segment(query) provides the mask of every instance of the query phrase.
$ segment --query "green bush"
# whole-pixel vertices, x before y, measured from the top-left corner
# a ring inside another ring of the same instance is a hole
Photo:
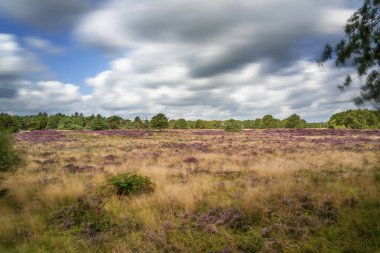
[[[12,140],[9,134],[4,132],[0,132],[0,172],[15,169],[21,163],[21,159],[17,152],[13,149]]]
[[[155,189],[155,184],[151,181],[149,177],[136,174],[127,173],[123,173],[118,175],[117,175],[109,179],[108,182],[110,184],[116,188],[118,194],[123,195],[129,195],[147,193],[153,192]]]
[[[242,123],[240,121],[232,119],[225,121],[225,123],[224,130],[228,132],[240,132],[242,129]]]

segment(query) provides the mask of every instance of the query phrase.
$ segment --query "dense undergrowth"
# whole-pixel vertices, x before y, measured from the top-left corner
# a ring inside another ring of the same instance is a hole
[[[128,136],[91,134],[79,132],[66,133],[55,141],[43,137],[39,141],[26,139],[17,141],[18,148],[24,149],[27,155],[28,165],[18,171],[3,173],[5,187],[10,190],[8,194],[0,198],[0,252],[225,252],[378,252],[380,248],[380,186],[379,147],[380,135],[376,132],[354,132],[338,134],[323,132],[311,132],[275,130],[271,132],[260,131],[228,134],[222,132],[170,132]],[[118,192],[117,185],[125,186],[136,194],[126,194],[123,190]],[[149,191],[140,185],[152,186]]]

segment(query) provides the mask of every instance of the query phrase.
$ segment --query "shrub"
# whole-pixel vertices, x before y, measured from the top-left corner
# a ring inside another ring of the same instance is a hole
[[[241,122],[233,119],[230,119],[225,122],[224,130],[228,132],[240,132],[242,130],[242,126]]]
[[[161,130],[169,127],[169,124],[168,119],[165,115],[161,113],[158,114],[152,117],[151,122],[151,126],[156,129],[159,129],[161,131],[163,131]]]
[[[153,192],[155,189],[155,184],[151,181],[149,177],[136,174],[127,173],[123,173],[118,175],[117,175],[109,179],[108,182],[110,184],[116,188],[118,194],[123,195],[129,195],[147,193]]]
[[[12,140],[9,134],[0,131],[0,172],[2,171],[6,171],[14,169],[21,163],[21,159],[17,152],[13,149]]]

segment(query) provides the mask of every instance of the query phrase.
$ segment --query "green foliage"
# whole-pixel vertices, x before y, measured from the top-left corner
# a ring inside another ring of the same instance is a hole
[[[232,119],[230,119],[226,121],[225,122],[224,130],[228,132],[240,132],[242,129],[242,125],[241,121],[236,120]]]
[[[133,124],[134,128],[139,129],[143,128],[143,122],[139,116],[136,116],[134,119]]]
[[[127,173],[124,173],[117,175],[109,179],[108,182],[110,184],[116,188],[118,194],[123,195],[132,195],[136,194],[149,193],[154,191],[155,189],[155,184],[151,181],[149,177],[136,174]]]
[[[347,110],[349,111],[338,113],[333,115],[328,122],[329,128],[339,129],[343,129],[347,128],[352,129],[371,129],[380,128],[380,112],[371,110]]]
[[[187,123],[185,119],[181,118],[182,119],[175,120],[174,125],[174,127],[172,128],[177,129],[187,129],[188,127]]]
[[[0,116],[0,131],[3,131],[13,133],[19,131],[20,127],[20,123],[18,122],[16,118],[6,113],[1,113]]]
[[[168,118],[162,113],[160,113],[154,116],[153,116],[150,122],[152,127],[161,131],[161,130],[169,127]]]
[[[119,129],[123,127],[124,127],[125,123],[123,119],[119,116],[114,115],[112,116],[107,118],[106,121],[106,122],[110,128],[111,129]]]
[[[98,114],[89,124],[89,128],[92,130],[106,130],[110,128],[105,119],[106,118],[100,117],[102,116]]]
[[[11,137],[8,133],[2,132],[0,130],[0,172],[5,171],[13,170],[19,166],[21,162],[21,157],[13,147],[13,145]]]
[[[197,129],[205,129],[206,127],[205,121],[200,119],[199,119],[195,121],[194,128]]]
[[[276,128],[280,127],[280,120],[276,119],[271,115],[265,115],[262,119],[260,124],[260,128]]]
[[[361,94],[354,100],[356,104],[362,104],[366,102],[370,102],[380,109],[380,31],[379,27],[380,21],[380,0],[363,0],[363,4],[348,20],[345,27],[345,31],[346,39],[341,40],[334,48],[327,44],[321,58],[321,63],[332,58],[334,53],[336,56],[335,62],[337,66],[345,66],[348,62],[356,68],[357,72],[360,77],[365,76],[366,78],[364,85],[361,88]],[[349,86],[352,81],[351,77],[348,75],[344,83],[338,87],[343,90]]]
[[[284,126],[287,128],[302,128],[306,126],[306,121],[302,119],[301,118],[300,116],[296,114],[293,114],[284,120],[285,122]]]

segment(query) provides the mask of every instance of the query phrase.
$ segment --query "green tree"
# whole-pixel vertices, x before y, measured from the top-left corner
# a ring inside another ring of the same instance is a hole
[[[345,128],[356,129],[369,129],[380,128],[380,112],[372,110],[350,110],[332,115],[328,123],[329,128],[339,129]]]
[[[124,121],[120,116],[114,115],[109,117],[106,120],[107,123],[111,129],[119,129],[123,127],[125,122]]]
[[[380,111],[380,0],[363,0],[363,4],[348,20],[345,26],[345,31],[346,39],[343,39],[333,47],[327,44],[320,60],[321,64],[326,61],[335,57],[335,62],[337,66],[344,65],[349,63],[355,67],[360,77],[365,77],[365,81],[361,88],[361,94],[353,100],[358,105],[368,102],[372,104]],[[343,90],[349,86],[352,80],[349,74],[344,83],[338,87]]]
[[[301,118],[300,116],[296,114],[292,114],[292,115],[285,119],[284,122],[284,126],[287,128],[304,128],[306,125],[306,121],[302,119]]]
[[[109,129],[109,127],[105,119],[99,114],[90,122],[89,126],[91,130],[104,130]]]
[[[205,121],[200,119],[199,119],[195,121],[194,128],[197,129],[205,129],[206,127]]]
[[[168,118],[162,113],[158,113],[157,115],[153,116],[150,122],[152,127],[155,129],[160,129],[158,130],[162,131],[162,129],[168,128],[169,124],[168,122]]]
[[[20,127],[20,124],[16,118],[6,113],[1,113],[0,116],[0,131],[3,131],[13,133],[19,131]]]
[[[276,119],[271,115],[265,115],[262,119],[260,124],[260,128],[278,128],[280,125],[280,120]]]
[[[242,131],[242,125],[241,121],[236,120],[232,119],[230,119],[224,122],[224,130],[228,132],[238,132]]]
[[[136,116],[134,119],[133,123],[134,127],[134,128],[139,129],[143,128],[143,122],[139,116]]]
[[[185,119],[181,118],[182,119],[175,120],[174,127],[174,129],[187,129],[188,127],[187,123]]]

